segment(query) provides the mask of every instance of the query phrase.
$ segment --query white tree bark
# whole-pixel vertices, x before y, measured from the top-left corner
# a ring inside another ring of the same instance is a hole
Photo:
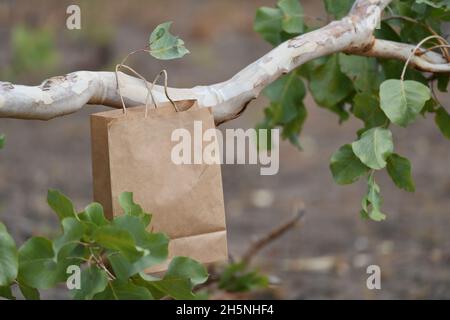
[[[282,75],[313,59],[338,52],[377,57],[406,60],[415,46],[375,39],[372,34],[380,18],[380,14],[391,0],[357,0],[347,17],[314,31],[296,37],[281,44],[258,60],[248,66],[227,81],[207,86],[198,86],[188,89],[169,88],[169,94],[174,100],[187,99],[196,99],[201,107],[212,107],[216,122],[221,123],[239,116],[251,100],[255,99],[262,89]],[[79,71],[67,75],[48,79],[38,86],[24,86],[0,81],[0,117],[9,118],[46,120],[76,112],[87,104],[99,104],[117,108],[122,106],[117,88],[115,72],[101,72]],[[119,72],[121,92],[128,106],[143,105],[147,96],[147,88],[141,80]],[[435,72],[450,72],[450,65],[438,53],[418,50],[411,61],[411,65],[424,71]],[[155,86],[153,94],[158,102],[167,101],[161,86]]]

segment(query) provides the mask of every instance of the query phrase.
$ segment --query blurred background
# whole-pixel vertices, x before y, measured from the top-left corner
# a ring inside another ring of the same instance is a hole
[[[362,126],[356,118],[339,125],[336,116],[320,108],[308,97],[306,103],[309,115],[300,140],[304,148],[302,152],[284,141],[280,150],[280,172],[274,176],[260,176],[258,165],[224,165],[222,169],[230,251],[235,256],[239,256],[256,236],[264,234],[282,221],[291,217],[293,205],[301,201],[305,203],[306,215],[301,225],[270,245],[254,261],[254,265],[280,282],[270,293],[270,298],[305,299],[375,299],[450,298],[450,144],[438,131],[431,117],[402,130],[394,127],[396,150],[411,159],[417,192],[410,195],[396,188],[387,175],[380,175],[378,179],[385,202],[384,207],[389,219],[381,223],[361,220],[359,216],[360,202],[366,187],[363,181],[347,187],[335,185],[328,168],[329,158],[342,145],[354,139],[354,132]],[[169,86],[184,87],[224,81],[268,51],[270,47],[251,29],[256,8],[263,5],[274,6],[276,1],[208,0],[122,1],[0,0],[0,80],[24,84],[37,85],[47,77],[79,70],[111,70],[129,51],[144,47],[152,30],[161,22],[174,21],[172,32],[184,39],[191,54],[180,60],[162,63],[146,55],[133,57],[128,63],[151,80],[163,67],[169,71]],[[46,204],[47,188],[57,188],[72,198],[79,210],[92,201],[89,114],[107,109],[100,106],[88,106],[81,112],[46,122],[0,119],[0,132],[7,135],[6,147],[0,154],[0,220],[6,224],[18,244],[33,235],[55,235],[58,231],[56,218]],[[262,119],[266,100],[262,96],[250,105],[241,117],[224,125],[220,129],[232,127],[251,128]],[[382,289],[370,291],[366,287],[366,267],[371,264],[380,265],[382,273]],[[66,9],[71,3],[81,6],[82,30],[66,30]],[[321,1],[301,0],[307,15],[326,20]],[[61,292],[53,291],[43,295],[49,298],[66,298]],[[450,103],[449,95],[440,100]]]

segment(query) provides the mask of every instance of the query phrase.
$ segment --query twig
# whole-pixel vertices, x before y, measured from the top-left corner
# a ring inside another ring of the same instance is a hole
[[[115,280],[116,278],[106,267],[102,261],[100,257],[99,259],[92,250],[93,249],[89,248],[91,255],[91,256],[94,260],[99,268],[103,269],[110,278],[111,280]]]
[[[244,255],[243,254],[242,261],[243,263],[248,265],[251,261],[253,257],[265,247],[272,242],[280,237],[292,228],[304,217],[305,213],[304,205],[302,204],[299,208],[294,211],[296,211],[293,217],[289,220],[283,224],[273,229],[266,235],[253,242]]]
[[[270,243],[277,239],[292,228],[304,217],[305,213],[304,204],[301,202],[295,210],[295,215],[289,220],[283,224],[273,229],[266,235],[251,244],[241,259],[237,261],[232,261],[232,263],[243,263],[247,265],[250,263],[252,258],[266,246]],[[211,265],[209,269],[209,273],[210,275],[207,282],[203,284],[196,287],[196,292],[204,289],[209,288],[220,281],[220,271],[216,270],[215,266]]]

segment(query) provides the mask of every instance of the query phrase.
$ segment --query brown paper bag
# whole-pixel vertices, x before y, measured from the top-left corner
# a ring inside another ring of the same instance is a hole
[[[177,110],[190,110],[177,112],[170,103],[159,104],[157,109],[150,107],[145,118],[145,107],[128,108],[125,115],[122,109],[91,114],[92,157],[94,185],[94,199],[103,205],[106,215],[110,218],[123,213],[118,201],[119,195],[125,191],[133,192],[135,201],[141,205],[144,210],[153,214],[152,222],[150,226],[155,232],[164,232],[170,237],[169,250],[169,258],[176,256],[187,256],[204,263],[208,263],[226,260],[228,256],[227,249],[225,216],[220,164],[207,164],[175,165],[171,159],[171,150],[176,143],[171,141],[171,133],[178,128],[186,128],[193,138],[194,120],[202,122],[203,130],[215,127],[210,108],[198,108],[194,100],[176,101]],[[150,268],[148,272],[162,271],[168,268],[166,264]]]

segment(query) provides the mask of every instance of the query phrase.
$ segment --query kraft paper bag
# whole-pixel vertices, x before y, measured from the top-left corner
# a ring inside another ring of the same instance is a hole
[[[170,237],[169,250],[169,261],[164,265],[152,267],[146,272],[157,272],[166,270],[171,258],[175,256],[187,256],[206,264],[228,259],[224,204],[220,164],[174,164],[171,158],[172,147],[178,143],[171,141],[172,132],[176,129],[183,128],[189,131],[194,140],[194,121],[202,121],[202,131],[215,127],[210,108],[198,108],[195,100],[175,101],[178,110],[186,110],[177,112],[170,103],[158,104],[158,108],[149,107],[147,118],[145,114],[145,106],[128,108],[126,114],[121,110],[102,112],[91,115],[91,124],[94,200],[103,205],[106,215],[110,218],[123,214],[117,198],[124,191],[133,192],[135,202],[141,205],[145,211],[150,212],[153,216],[150,227],[153,231],[166,233]]]

